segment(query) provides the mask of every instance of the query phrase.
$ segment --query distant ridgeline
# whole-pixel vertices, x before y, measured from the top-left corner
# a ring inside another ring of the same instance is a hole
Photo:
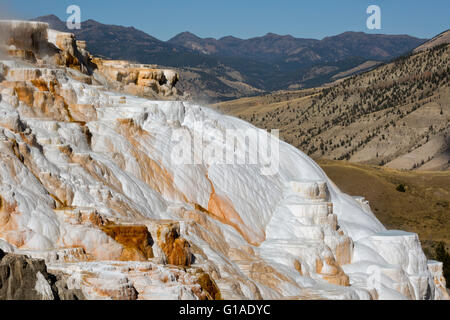
[[[176,85],[180,90],[189,92],[194,99],[208,101],[226,100],[245,96],[249,96],[280,89],[295,89],[318,86],[331,81],[345,72],[356,68],[354,72],[360,72],[371,68],[371,64],[365,65],[366,61],[386,61],[403,54],[422,44],[425,40],[403,35],[374,35],[357,32],[348,32],[320,40],[295,38],[291,36],[282,36],[270,33],[264,36],[244,40],[229,36],[218,40],[210,38],[203,39],[187,32],[178,35],[166,42],[162,41],[134,28],[102,24],[93,20],[88,20],[81,23],[82,29],[72,30],[79,40],[84,40],[92,53],[98,56],[114,59],[134,61],[147,64],[155,64],[178,68],[182,80]],[[52,28],[62,31],[68,31],[64,23],[55,16],[51,15],[33,19],[49,23]]]

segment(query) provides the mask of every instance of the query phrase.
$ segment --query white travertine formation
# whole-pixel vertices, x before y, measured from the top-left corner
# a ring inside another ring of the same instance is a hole
[[[278,173],[263,176],[260,165],[224,164],[175,164],[170,154],[179,143],[171,139],[174,132],[182,127],[193,136],[203,128],[208,133],[225,133],[226,129],[257,129],[243,121],[191,103],[171,101],[153,101],[121,93],[110,92],[105,87],[80,80],[84,68],[69,66],[35,67],[26,61],[1,61],[0,105],[0,248],[6,251],[16,251],[46,260],[49,269],[67,274],[72,288],[81,288],[89,299],[203,299],[207,298],[244,299],[296,298],[301,299],[447,299],[441,264],[426,260],[416,234],[386,230],[373,214],[365,201],[343,194],[328,178],[316,163],[296,148],[279,141],[280,160]],[[205,144],[221,146],[223,141],[206,138]],[[236,144],[235,153],[244,153],[246,145]],[[170,83],[176,75],[163,73]],[[192,152],[195,158],[202,158],[195,147]],[[57,36],[50,32],[50,40],[56,43]]]
[[[177,91],[175,85],[179,79],[178,73],[169,69],[159,69],[155,66],[139,64],[133,64],[127,61],[119,60],[107,60],[96,58],[92,60],[97,66],[96,77],[100,82],[104,82],[114,88],[129,94],[137,95],[147,97],[155,97],[155,93],[161,97],[177,96]]]

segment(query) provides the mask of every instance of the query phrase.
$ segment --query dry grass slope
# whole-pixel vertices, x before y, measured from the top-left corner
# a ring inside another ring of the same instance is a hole
[[[368,72],[338,81],[328,87],[289,92],[283,91],[273,93],[269,95],[220,103],[213,106],[223,112],[237,116],[259,127],[268,129],[279,128],[282,139],[313,157],[382,165],[398,169],[446,170],[450,166],[450,89],[448,85],[450,73],[450,45],[441,45],[429,50],[403,57]]]

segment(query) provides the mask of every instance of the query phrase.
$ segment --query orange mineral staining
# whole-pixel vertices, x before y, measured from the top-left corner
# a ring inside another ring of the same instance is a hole
[[[124,247],[120,260],[127,261],[132,260],[141,261],[145,261],[154,256],[151,244],[153,241],[151,236],[146,226],[142,225],[116,225],[111,223],[101,227],[102,231],[119,243]]]

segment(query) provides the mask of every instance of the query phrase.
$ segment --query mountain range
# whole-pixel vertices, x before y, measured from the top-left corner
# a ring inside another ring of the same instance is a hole
[[[180,89],[189,92],[195,100],[217,101],[259,94],[275,90],[313,87],[332,81],[333,77],[355,68],[361,72],[368,68],[357,68],[368,61],[384,62],[408,52],[421,44],[426,40],[404,35],[367,34],[360,32],[347,32],[320,40],[296,38],[292,36],[269,33],[264,36],[247,39],[241,39],[229,36],[218,39],[210,38],[201,38],[189,32],[180,33],[168,41],[162,41],[135,28],[103,24],[93,20],[83,21],[81,29],[68,30],[64,22],[53,14],[32,19],[36,21],[48,22],[52,29],[74,33],[78,40],[85,40],[89,51],[95,55],[112,59],[121,59],[176,68],[181,73]]]
[[[331,37],[327,37],[322,40],[296,38],[290,35],[278,35],[270,32],[264,36],[252,38],[245,40],[230,36],[219,39],[209,38],[202,39],[189,32],[183,32],[170,39],[169,43],[182,46],[205,54],[223,56],[246,58],[267,62],[284,63],[294,62],[301,64],[308,64],[314,62],[333,62],[345,59],[349,57],[363,57],[369,59],[384,60],[400,55],[409,50],[410,46],[424,41],[408,36],[398,35],[394,36],[378,34],[366,34],[362,32],[347,32]]]

